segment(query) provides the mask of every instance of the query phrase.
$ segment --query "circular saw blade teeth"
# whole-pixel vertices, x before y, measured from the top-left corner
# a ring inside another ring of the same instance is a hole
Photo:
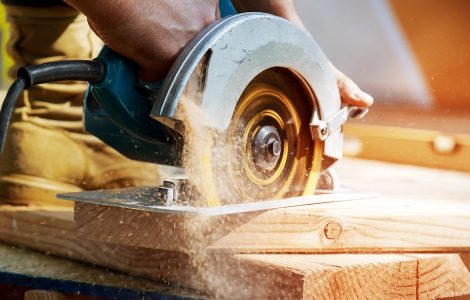
[[[206,128],[201,121],[211,116],[204,116],[202,110],[188,98],[183,102],[185,121],[185,138],[186,136],[184,166],[187,172],[189,181],[199,190],[201,197],[200,201],[205,202],[209,206],[283,198],[309,194],[313,194],[320,173],[323,147],[321,142],[313,141],[309,129],[309,123],[314,107],[314,96],[305,85],[300,84],[295,75],[285,69],[273,68],[259,74],[245,89],[233,113],[231,124],[227,130],[222,132]]]

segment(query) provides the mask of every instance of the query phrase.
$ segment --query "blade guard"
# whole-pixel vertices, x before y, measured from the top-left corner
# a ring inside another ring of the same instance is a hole
[[[245,88],[255,76],[267,69],[275,67],[287,68],[295,74],[311,88],[316,98],[316,117],[322,120],[330,120],[341,110],[341,102],[336,81],[328,60],[318,45],[309,34],[286,20],[272,15],[261,13],[247,13],[231,16],[211,25],[190,42],[175,62],[154,101],[151,116],[174,130],[178,130],[177,120],[181,119],[181,99],[188,98],[200,106],[205,116],[205,126],[223,130],[228,127],[237,102]],[[342,131],[338,130],[329,134],[324,143],[324,155],[334,160],[342,158]]]

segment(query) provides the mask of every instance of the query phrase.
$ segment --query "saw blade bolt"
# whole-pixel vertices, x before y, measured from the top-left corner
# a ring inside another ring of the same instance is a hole
[[[252,149],[252,154],[254,162],[256,166],[265,171],[269,171],[273,169],[276,165],[282,152],[282,147],[281,138],[276,128],[272,126],[262,126],[258,131],[253,142]]]
[[[180,181],[178,180],[165,180],[162,185],[158,187],[157,196],[159,202],[163,203],[167,206],[171,206],[175,204],[179,199]]]
[[[276,139],[274,138],[270,138],[268,141],[267,145],[267,149],[272,156],[276,156],[276,157],[280,156],[281,152],[281,146],[280,142]]]

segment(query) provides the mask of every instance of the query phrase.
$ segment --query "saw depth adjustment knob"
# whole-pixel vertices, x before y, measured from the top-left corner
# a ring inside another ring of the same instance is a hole
[[[158,187],[157,197],[160,203],[161,203],[165,206],[173,206],[179,199],[179,194],[180,184],[179,180],[165,180],[162,185]]]

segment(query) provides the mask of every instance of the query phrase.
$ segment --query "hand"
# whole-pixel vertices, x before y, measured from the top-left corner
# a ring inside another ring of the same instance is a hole
[[[356,83],[339,70],[330,62],[330,64],[333,70],[334,75],[335,75],[342,102],[346,104],[361,107],[368,107],[372,105],[374,101],[373,97],[368,94],[360,89]]]
[[[131,59],[140,66],[140,78],[150,81],[164,78],[177,56],[187,43],[199,32],[217,19],[219,14],[218,7],[218,0],[97,0],[65,0],[70,4],[86,15],[91,28],[113,50]]]

